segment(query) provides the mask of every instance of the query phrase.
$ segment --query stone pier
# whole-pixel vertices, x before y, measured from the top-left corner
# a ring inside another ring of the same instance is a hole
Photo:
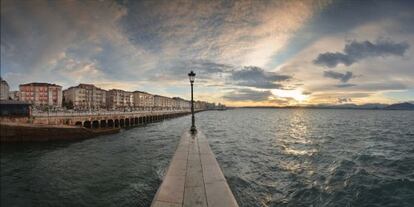
[[[180,207],[184,206],[193,207],[201,206],[206,207],[239,207],[229,187],[225,178],[204,134],[199,131],[196,135],[192,135],[188,132],[185,132],[182,137],[175,153],[171,161],[164,179],[155,196],[152,203],[151,207]]]

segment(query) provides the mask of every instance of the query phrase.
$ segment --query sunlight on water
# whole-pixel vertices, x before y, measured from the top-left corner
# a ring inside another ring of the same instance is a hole
[[[332,110],[274,109],[241,109],[217,113],[206,113],[199,120],[202,124],[225,175],[238,201],[241,206],[359,206],[363,205],[372,206],[386,206],[390,204],[397,206],[413,206],[414,201],[410,195],[414,195],[414,162],[414,127],[414,111]],[[213,119],[222,120],[216,123]],[[395,191],[399,192],[396,196]]]
[[[296,155],[304,155],[311,156],[316,153],[317,153],[317,149],[312,149],[312,143],[313,143],[308,134],[308,128],[307,123],[308,117],[306,117],[305,110],[296,110],[290,115],[289,125],[287,131],[289,135],[281,139],[277,139],[281,142],[280,146],[283,152],[287,154]]]

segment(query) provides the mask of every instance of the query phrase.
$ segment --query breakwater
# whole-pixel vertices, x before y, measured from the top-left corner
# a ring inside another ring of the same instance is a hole
[[[70,140],[83,139],[95,137],[101,135],[118,133],[120,130],[119,128],[105,129],[90,129],[82,127],[67,126],[59,125],[61,126],[45,125],[19,124],[0,124],[0,131],[1,137],[0,139],[1,143],[22,142],[38,142],[55,141]]]

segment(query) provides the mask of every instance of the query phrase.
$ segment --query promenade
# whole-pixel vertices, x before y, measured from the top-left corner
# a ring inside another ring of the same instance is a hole
[[[190,132],[185,132],[182,137],[175,153],[170,163],[169,167],[161,185],[158,190],[152,202],[152,207],[179,207],[183,206],[190,207],[237,207],[238,205],[232,193],[222,172],[213,152],[211,150],[205,135],[200,131],[195,135],[191,135]]]
[[[108,111],[86,112],[55,112],[51,113],[45,112],[34,112],[30,118],[31,119],[22,119],[21,122],[28,122],[33,124],[54,125],[59,125],[82,126],[86,128],[107,128],[128,127],[135,126],[147,123],[155,122],[170,118],[186,115],[191,112],[188,110],[153,110],[149,111],[134,111],[130,112]],[[201,110],[197,110],[196,112],[203,111]]]

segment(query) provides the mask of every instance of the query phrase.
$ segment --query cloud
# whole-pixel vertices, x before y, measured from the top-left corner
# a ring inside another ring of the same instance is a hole
[[[352,99],[350,98],[339,98],[338,97],[337,102],[341,104],[344,103],[352,102]]]
[[[329,70],[328,71],[324,71],[324,77],[332,78],[335,79],[339,80],[344,83],[348,82],[350,79],[354,77],[352,72],[348,71],[345,73],[341,73]]]
[[[233,71],[230,77],[231,80],[235,82],[235,85],[252,87],[266,89],[270,89],[283,88],[283,86],[280,82],[286,81],[291,79],[293,77],[286,75],[280,75],[274,72],[267,72],[262,69],[258,67],[250,66],[246,67],[245,67],[241,70]]]
[[[127,15],[125,8],[114,3],[89,1],[85,2],[73,1],[50,2],[39,0],[16,3],[15,1],[10,1],[4,0],[1,5],[1,12],[2,16],[1,21],[2,28],[1,43],[5,45],[7,58],[10,61],[17,62],[22,68],[30,66],[30,68],[36,67],[40,67],[44,68],[50,61],[56,58],[62,52],[76,45],[76,41],[80,45],[90,42],[94,42],[99,45],[99,37],[106,36],[116,35],[117,29],[116,22],[123,16]]]
[[[238,103],[242,102],[247,103],[245,102],[250,102],[251,106],[258,106],[256,105],[265,106],[272,106],[279,105],[277,106],[286,105],[298,104],[298,101],[291,97],[283,97],[275,95],[271,90],[255,90],[247,88],[236,88],[231,91],[224,94],[222,97],[224,100]]]
[[[258,91],[250,89],[236,89],[223,95],[223,98],[230,101],[252,101],[256,102],[267,101],[272,95],[272,94],[269,90],[263,91]]]
[[[332,68],[340,64],[345,64],[343,65],[349,66],[363,59],[373,57],[399,56],[403,56],[405,52],[409,49],[409,44],[405,42],[397,43],[393,42],[389,40],[378,40],[374,43],[367,41],[360,42],[356,41],[352,41],[345,46],[343,52],[334,52],[336,53],[328,52],[319,54],[317,58],[312,62],[315,64]]]
[[[314,59],[314,63],[318,65],[322,65],[324,66],[331,67],[329,68],[335,67],[340,63],[344,64],[344,65],[348,66],[354,63],[354,61],[349,55],[337,52],[335,53],[326,52],[328,53],[319,54],[319,55],[315,61]]]
[[[196,97],[201,95],[220,102],[223,95],[250,99],[250,104],[292,103],[292,100],[277,98],[266,100],[266,90],[275,89],[312,91],[308,98],[322,94],[346,92],[368,92],[380,95],[382,91],[401,90],[413,87],[413,51],[408,49],[413,43],[413,2],[389,2],[368,0],[361,3],[350,3],[346,1],[256,1],[252,0],[236,1],[194,1],[189,0],[175,1],[119,1],[115,0],[95,1],[67,0],[54,1],[42,0],[25,1],[1,0],[1,74],[14,89],[22,82],[41,81],[53,82],[66,87],[75,85],[79,82],[94,83],[106,88],[119,87],[123,89],[140,90],[167,95],[188,95],[188,72],[193,69],[196,73]],[[354,73],[336,70],[322,74],[318,68],[320,64],[332,68],[342,64],[354,66],[351,71],[358,71],[358,84],[351,84]],[[362,61],[365,57],[405,56],[401,58],[379,58],[375,61]],[[391,37],[393,41],[387,40],[371,41],[372,36]],[[236,90],[226,94],[228,87],[250,89],[254,92]],[[328,101],[335,101],[337,97],[354,97],[342,94]],[[344,37],[351,40],[371,40],[359,41],[343,42]],[[264,102],[251,102],[262,98]],[[364,31],[356,27],[365,27]]]
[[[173,78],[180,76],[187,75],[188,72],[192,70],[197,73],[196,74],[196,78],[207,78],[211,76],[209,75],[229,72],[235,67],[231,65],[214,62],[210,60],[200,59],[196,59],[192,60],[182,60],[178,61],[178,60],[169,65],[168,65],[159,71],[155,71],[165,73],[169,75]]]
[[[358,85],[354,84],[344,83],[346,84],[341,84],[335,85],[335,87],[340,88],[345,88],[357,86]]]

